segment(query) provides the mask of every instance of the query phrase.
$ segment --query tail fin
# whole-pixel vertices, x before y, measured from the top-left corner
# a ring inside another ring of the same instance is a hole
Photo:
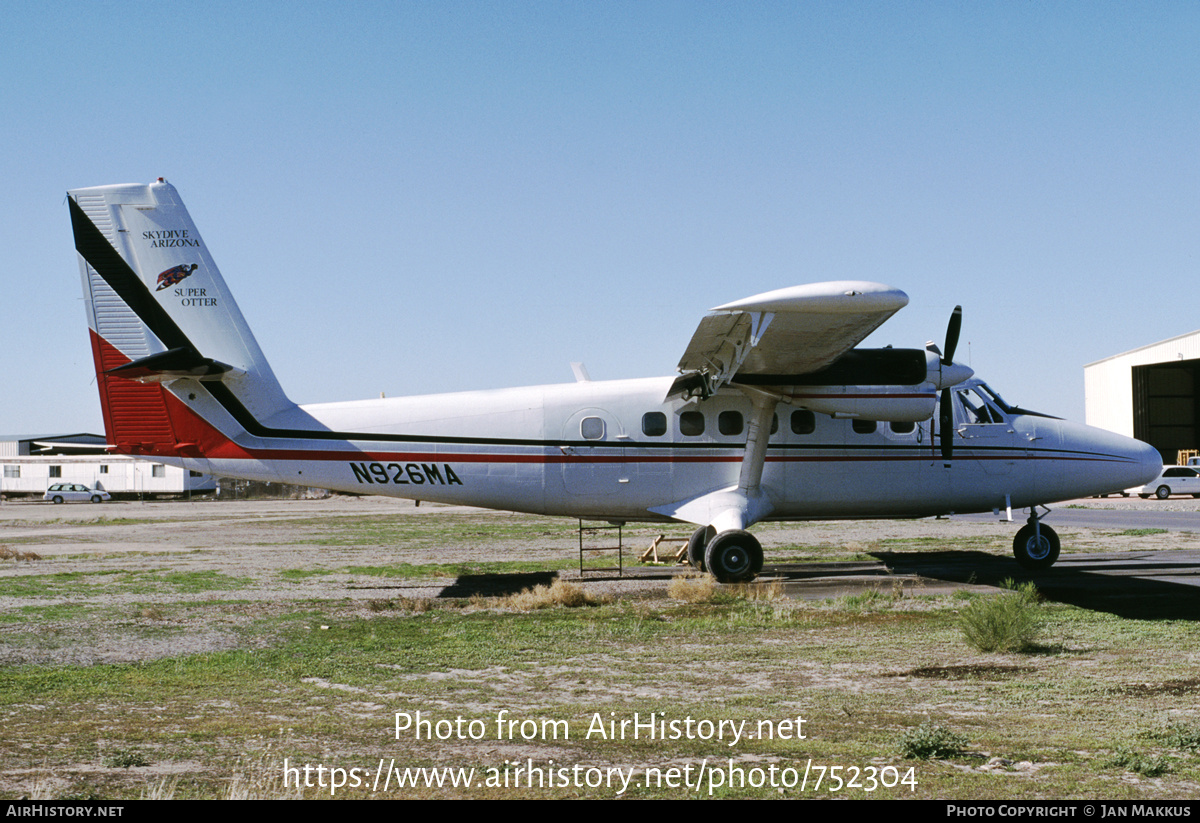
[[[227,427],[240,431],[236,417],[263,420],[292,407],[264,357],[174,187],[161,179],[149,185],[128,184],[68,191],[73,231],[79,259],[105,425],[109,441],[122,453],[191,456],[199,454],[196,440],[215,437],[219,433],[187,408],[164,385],[184,377],[202,381],[226,408],[241,410]]]

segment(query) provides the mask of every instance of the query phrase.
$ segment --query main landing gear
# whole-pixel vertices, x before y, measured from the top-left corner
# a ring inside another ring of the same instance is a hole
[[[750,581],[761,571],[763,564],[763,553],[760,542],[749,532],[738,529],[725,531],[712,536],[713,528],[708,525],[697,530],[689,540],[688,549],[688,561],[696,569],[709,571],[720,583],[736,583]]]
[[[1013,548],[1014,555],[1019,564],[1025,568],[1033,570],[1049,568],[1057,561],[1060,551],[1060,540],[1053,528],[1040,523],[1035,507],[1031,512],[1026,525],[1021,528],[1014,539]]]

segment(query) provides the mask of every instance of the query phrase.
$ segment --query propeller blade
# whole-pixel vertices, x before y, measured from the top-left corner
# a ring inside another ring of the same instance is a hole
[[[961,329],[962,317],[962,307],[959,305],[954,308],[950,318],[947,330],[945,353],[942,359],[942,365],[949,365],[953,360],[954,355],[958,342]]]
[[[945,388],[941,394],[939,413],[939,425],[941,440],[941,454],[945,463],[949,464],[952,456],[953,416],[951,389]]]

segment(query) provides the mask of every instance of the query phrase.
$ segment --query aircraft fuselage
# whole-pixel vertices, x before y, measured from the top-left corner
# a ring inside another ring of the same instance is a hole
[[[264,436],[236,435],[237,457],[160,458],[197,471],[355,492],[546,514],[635,521],[667,519],[651,509],[736,484],[745,449],[751,402],[735,388],[702,401],[663,401],[673,377],[569,384],[300,406],[265,422]],[[1020,507],[1112,491],[1137,482],[1160,458],[1149,446],[1107,432],[1045,416],[1001,410],[993,404],[982,416],[965,408],[955,395],[955,451],[947,465],[935,441],[936,420],[905,424],[846,419],[779,404],[768,444],[761,485],[774,507],[767,519],[812,519],[908,517]],[[186,380],[171,386],[177,396],[185,396]],[[322,431],[321,441],[294,435]],[[211,421],[221,412],[195,408]],[[977,408],[986,395],[967,394]],[[970,393],[977,380],[958,388]]]

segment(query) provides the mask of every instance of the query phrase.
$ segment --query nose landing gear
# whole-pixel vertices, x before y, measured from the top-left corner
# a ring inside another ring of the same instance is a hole
[[[1034,506],[1026,525],[1021,528],[1014,539],[1013,550],[1017,562],[1024,568],[1033,570],[1050,568],[1059,557],[1061,544],[1057,533],[1050,527],[1041,523]]]

